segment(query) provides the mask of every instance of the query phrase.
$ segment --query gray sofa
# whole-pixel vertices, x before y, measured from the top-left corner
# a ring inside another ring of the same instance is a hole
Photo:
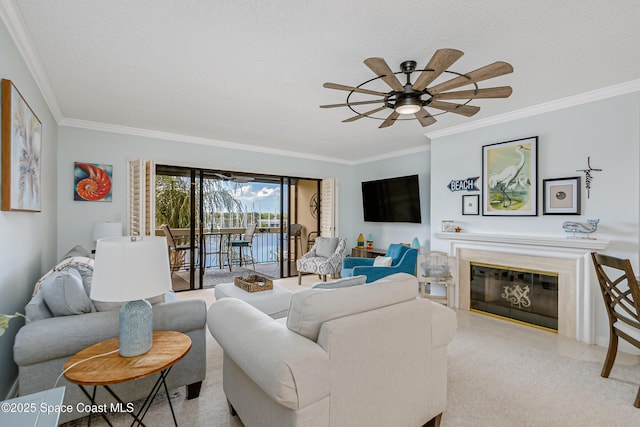
[[[79,310],[80,314],[61,315],[45,297],[52,298],[45,291],[51,288],[46,284],[57,279],[59,285],[64,278],[70,279],[69,269],[79,270],[87,296],[89,292],[92,271],[89,257],[67,257],[38,282],[32,299],[25,309],[28,318],[27,323],[16,335],[14,347],[14,359],[19,369],[19,394],[24,395],[53,388],[62,372],[65,362],[77,352],[98,342],[118,336],[119,304],[93,303],[82,312],[67,295],[68,303],[65,307],[71,310]],[[153,299],[153,322],[155,330],[170,330],[182,332],[191,338],[192,346],[187,355],[173,367],[167,378],[167,384],[170,389],[186,385],[186,398],[197,398],[206,373],[205,331],[206,327],[206,303],[202,300],[179,300],[175,294],[169,293]],[[155,375],[150,377],[112,386],[112,388],[125,403],[145,398],[157,379]],[[57,385],[66,387],[64,403],[75,406],[79,402],[89,402],[78,386],[70,383],[62,375]],[[74,411],[60,414],[60,422],[66,422],[88,414]],[[112,402],[113,398],[103,389],[98,387],[97,403]]]

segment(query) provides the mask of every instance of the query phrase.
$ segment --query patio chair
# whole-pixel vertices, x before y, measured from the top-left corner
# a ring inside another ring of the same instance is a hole
[[[243,248],[249,248],[251,256],[251,262],[255,271],[255,264],[254,260],[252,242],[256,227],[256,224],[248,224],[243,234],[240,239],[234,240],[230,240],[228,245],[229,251],[228,260],[229,266],[229,270],[232,271],[232,263],[234,251],[234,248],[238,248],[239,258],[239,265],[242,266],[244,254],[243,253]]]
[[[608,350],[601,374],[603,378],[608,378],[616,358],[619,337],[640,349],[640,289],[635,275],[629,260],[616,258],[595,253],[591,253],[592,258],[609,319],[609,329],[610,337]],[[634,403],[635,407],[640,408],[640,387]]]
[[[191,249],[191,244],[177,244],[172,232],[170,228],[166,223],[160,226],[166,237],[169,251],[170,269],[172,274],[177,271],[182,267],[186,265],[186,255]]]

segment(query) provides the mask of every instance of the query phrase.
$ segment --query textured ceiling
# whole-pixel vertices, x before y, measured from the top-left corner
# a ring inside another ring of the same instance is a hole
[[[640,25],[640,1],[630,0],[530,0],[423,1],[387,0],[328,0],[324,1],[204,0],[13,0],[8,3],[21,18],[43,70],[41,85],[49,88],[64,118],[151,130],[331,158],[353,161],[423,147],[427,142],[426,133],[456,126],[640,78]],[[403,60],[414,59],[421,68],[439,48],[455,48],[466,54],[449,69],[463,74],[501,59],[513,65],[514,73],[480,83],[480,87],[511,85],[514,91],[509,99],[483,99],[470,102],[482,108],[476,116],[468,118],[450,113],[438,116],[438,123],[423,129],[415,120],[398,122],[387,129],[377,129],[381,121],[365,118],[349,124],[340,121],[355,114],[346,108],[320,109],[318,105],[344,102],[348,93],[321,87],[326,81],[355,86],[376,76],[361,62],[368,57],[383,57],[395,72]]]

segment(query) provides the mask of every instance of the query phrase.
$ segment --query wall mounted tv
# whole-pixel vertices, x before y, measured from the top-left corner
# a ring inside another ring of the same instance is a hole
[[[362,182],[362,194],[364,217],[364,221],[373,222],[396,222],[421,223],[421,218],[419,188],[418,175],[409,175],[411,176],[398,177],[372,181]]]

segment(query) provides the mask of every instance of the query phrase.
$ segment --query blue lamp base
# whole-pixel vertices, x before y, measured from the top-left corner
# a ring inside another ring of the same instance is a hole
[[[153,321],[151,304],[143,299],[128,302],[121,308],[119,316],[119,352],[122,357],[131,357],[143,354],[150,350],[152,346]]]

